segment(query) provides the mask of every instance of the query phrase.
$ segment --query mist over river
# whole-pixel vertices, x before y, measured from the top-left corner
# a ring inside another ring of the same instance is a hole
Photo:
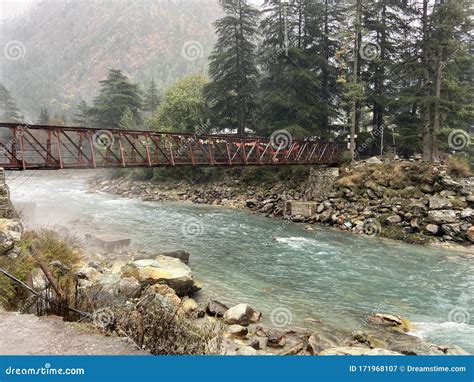
[[[84,232],[111,233],[132,239],[131,248],[156,251],[182,249],[191,252],[190,266],[198,280],[202,281],[205,291],[224,302],[231,303],[245,302],[262,312],[269,324],[271,315],[285,315],[293,327],[305,327],[304,320],[309,318],[348,330],[358,330],[366,317],[375,311],[399,314],[414,322],[414,334],[437,344],[455,344],[474,354],[474,314],[472,310],[474,289],[474,259],[458,253],[404,244],[329,230],[316,226],[314,232],[303,231],[303,225],[270,219],[243,211],[215,207],[169,202],[160,203],[126,199],[110,195],[87,193],[85,174],[79,171],[74,173],[9,173],[7,179],[13,202],[30,202],[36,204],[36,224],[49,226],[60,225],[68,226],[70,220],[79,219],[84,222]],[[26,225],[32,225],[33,221],[26,221]]]

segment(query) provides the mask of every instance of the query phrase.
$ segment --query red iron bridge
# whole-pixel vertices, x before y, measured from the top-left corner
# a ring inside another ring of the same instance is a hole
[[[332,165],[340,162],[345,148],[345,144],[307,139],[303,140],[293,140],[284,130],[269,138],[240,137],[235,135],[200,135],[180,133],[110,129],[107,130],[81,127],[31,125],[14,123],[0,123],[0,167],[11,170],[45,170],[135,167],[211,166],[288,165]]]

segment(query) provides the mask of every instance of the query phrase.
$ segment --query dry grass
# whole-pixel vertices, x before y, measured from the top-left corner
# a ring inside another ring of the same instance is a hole
[[[183,315],[178,314],[179,307],[173,308],[166,306],[155,300],[147,301],[142,301],[134,307],[122,310],[115,309],[114,328],[120,335],[125,335],[130,338],[142,349],[156,355],[196,355],[223,354],[223,328],[219,322],[207,322],[202,324],[198,323],[196,316],[191,314]]]
[[[59,268],[50,267],[53,274],[58,280],[60,287],[64,290],[70,299],[74,297],[76,281],[73,272],[80,260],[81,253],[72,238],[68,237],[61,237],[58,233],[48,230],[42,230],[37,232],[31,231],[26,231],[19,245],[23,254],[14,259],[7,257],[0,257],[0,267],[4,269],[8,272],[27,284],[29,276],[38,265],[37,259],[41,259],[46,265],[54,260],[58,261],[63,265]],[[0,302],[8,309],[20,309],[27,305],[30,310],[36,303],[40,303],[40,299],[34,300],[30,298],[25,306],[25,300],[27,297],[25,290],[11,280],[0,274]],[[42,308],[46,308],[46,313],[50,307],[45,307],[43,303]]]
[[[339,186],[349,188],[360,187],[362,184],[364,179],[364,175],[363,174],[359,172],[359,173],[352,174],[344,176],[338,179],[336,182]]]
[[[472,176],[470,165],[469,161],[466,159],[462,159],[458,157],[453,156],[449,156],[446,161],[447,171],[448,169],[449,174],[455,177],[465,177]]]

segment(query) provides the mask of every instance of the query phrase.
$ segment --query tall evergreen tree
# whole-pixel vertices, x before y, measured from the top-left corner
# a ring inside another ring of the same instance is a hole
[[[47,108],[46,107],[42,107],[40,111],[40,114],[38,119],[38,123],[42,125],[47,125],[50,123],[51,119],[51,117]]]
[[[20,110],[17,106],[15,101],[8,90],[4,85],[0,83],[0,114],[2,122],[19,122],[24,118],[21,114]]]
[[[337,31],[337,5],[332,1],[318,2],[307,0],[296,0],[287,5],[278,0],[266,0],[264,4],[263,17],[261,25],[264,37],[262,44],[262,65],[264,76],[261,83],[262,102],[264,124],[267,134],[275,129],[286,128],[293,132],[299,131],[306,135],[325,136],[330,134],[330,119],[336,116],[336,101],[339,87],[336,83],[336,70],[334,62],[330,60],[336,49],[338,43],[330,37]]]
[[[97,126],[104,128],[117,128],[122,116],[127,109],[130,109],[137,124],[141,122],[140,110],[142,106],[142,102],[138,85],[131,83],[125,75],[119,70],[110,69],[106,79],[100,82],[101,86],[100,93],[94,100],[94,106],[91,110],[92,115]]]
[[[403,147],[413,150],[422,150],[424,160],[436,160],[439,155],[439,144],[443,142],[446,147],[448,142],[446,133],[451,129],[461,129],[468,130],[474,116],[474,110],[472,104],[472,67],[473,59],[469,52],[470,35],[472,28],[472,14],[467,0],[444,0],[433,3],[428,0],[424,0],[410,8],[414,15],[415,26],[406,40],[407,51],[404,56],[400,55],[395,61],[404,68],[398,96],[392,104],[396,114],[396,122],[399,126],[400,140],[408,144]],[[403,52],[403,47],[398,47],[398,52]]]
[[[226,16],[215,22],[217,41],[210,58],[209,71],[210,81],[205,90],[206,101],[210,105],[211,119],[223,128],[236,129],[238,135],[244,135],[246,128],[254,128],[254,122],[257,104],[257,90],[258,72],[256,64],[256,40],[258,33],[258,24],[259,12],[246,0],[219,0]]]
[[[146,92],[145,93],[143,104],[143,109],[148,112],[151,113],[155,112],[160,102],[160,96],[159,98],[157,87],[154,79],[153,77]]]
[[[87,104],[84,100],[81,100],[77,106],[77,110],[73,117],[72,121],[80,126],[86,126],[90,123],[91,113],[90,107]]]
[[[470,36],[472,32],[472,15],[470,2],[463,0],[441,0],[435,3],[431,17],[431,29],[430,40],[425,43],[430,44],[427,48],[430,52],[431,59],[430,63],[433,75],[431,85],[431,93],[435,97],[431,99],[432,109],[432,124],[426,132],[428,136],[423,147],[425,159],[432,160],[437,159],[439,146],[439,138],[442,126],[453,126],[457,128],[468,128],[474,117],[472,103],[472,83],[459,69],[461,64],[468,67],[473,62],[468,50],[471,42]]]

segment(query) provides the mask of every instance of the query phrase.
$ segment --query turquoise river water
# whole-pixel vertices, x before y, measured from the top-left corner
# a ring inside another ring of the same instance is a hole
[[[185,249],[191,253],[190,265],[197,279],[201,280],[207,293],[229,303],[245,302],[262,311],[265,318],[281,315],[294,326],[303,326],[305,319],[309,318],[349,330],[357,329],[364,317],[377,310],[399,314],[411,320],[415,326],[413,334],[433,342],[459,345],[474,354],[474,258],[462,254],[344,233],[317,227],[315,232],[304,232],[303,225],[274,220],[242,211],[190,204],[146,202],[102,194],[88,194],[85,180],[72,176],[12,173],[7,179],[14,202],[36,202],[36,221],[44,225],[65,224],[75,218],[83,219],[87,229],[130,237],[134,248],[148,250],[162,250]]]

